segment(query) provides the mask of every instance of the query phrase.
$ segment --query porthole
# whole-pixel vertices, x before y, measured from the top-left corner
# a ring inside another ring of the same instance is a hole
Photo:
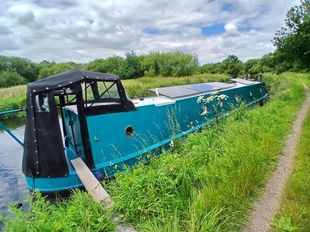
[[[236,102],[239,103],[241,102],[241,97],[237,95],[235,97]]]
[[[127,126],[125,130],[126,137],[127,136],[133,136],[134,134],[134,128],[131,126]]]
[[[253,96],[252,91],[250,91],[249,94],[251,97]]]

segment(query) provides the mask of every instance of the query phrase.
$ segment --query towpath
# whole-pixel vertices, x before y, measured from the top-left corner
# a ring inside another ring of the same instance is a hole
[[[306,118],[307,112],[310,106],[310,91],[305,85],[305,90],[307,95],[305,100],[302,105],[302,107],[298,114],[296,119],[293,125],[292,131],[288,137],[286,142],[276,169],[267,183],[263,192],[261,196],[254,205],[254,209],[251,213],[248,226],[241,231],[246,232],[253,232],[257,231],[262,232],[269,231],[271,228],[271,223],[276,214],[279,207],[284,188],[290,175],[292,171],[293,165],[293,161],[295,157],[296,153],[296,146],[297,146],[303,122]]]

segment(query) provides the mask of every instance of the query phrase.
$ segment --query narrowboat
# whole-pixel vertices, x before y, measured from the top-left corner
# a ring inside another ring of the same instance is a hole
[[[264,102],[268,95],[263,82],[240,79],[233,79],[228,83],[214,82],[150,89],[155,93],[153,97],[130,100],[119,78],[112,74],[77,70],[73,69],[44,79],[29,83],[27,87],[26,114],[26,120],[24,141],[23,172],[26,177],[26,185],[31,190],[37,189],[43,193],[56,192],[81,187],[82,184],[70,161],[78,157],[82,159],[98,180],[111,177],[117,172],[132,166],[138,162],[147,160],[148,156],[168,145],[176,139],[198,130],[202,127],[225,115],[243,103],[249,105]]]

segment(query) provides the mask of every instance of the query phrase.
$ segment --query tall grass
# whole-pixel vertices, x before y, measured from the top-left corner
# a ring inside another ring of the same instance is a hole
[[[1,100],[6,99],[15,99],[23,97],[25,97],[26,91],[26,85],[19,85],[21,86],[16,86],[8,88],[0,88],[0,98]]]
[[[294,162],[294,167],[293,172],[288,182],[285,192],[283,200],[282,200],[279,212],[276,218],[273,223],[275,231],[310,231],[310,164],[310,111],[308,111],[307,117],[303,125],[302,133],[300,137],[300,141],[297,147],[297,154],[296,158]]]
[[[0,112],[8,110],[13,109],[23,108],[25,105],[25,101],[26,87],[27,86],[24,85],[20,86],[16,86],[8,88],[0,88]],[[24,115],[23,113],[19,113],[17,114],[9,114],[4,117],[5,116],[0,116],[0,119],[8,119],[12,118],[23,117]]]
[[[5,227],[5,231],[15,232],[30,231],[78,231],[82,232],[89,231],[105,231],[103,232],[115,231],[115,225],[110,222],[109,213],[101,204],[96,203],[88,196],[86,192],[77,191],[74,196],[67,200],[57,204],[51,204],[37,192],[34,192],[34,197],[28,201],[30,204],[31,211],[27,213],[15,208],[13,205],[11,208],[12,212],[15,216],[13,221],[8,217],[4,219]]]
[[[274,167],[295,116],[305,95],[300,80],[305,79],[305,75],[297,74],[283,74],[279,76],[269,75],[266,82],[273,83],[280,80],[278,84],[272,85],[271,92],[276,93],[264,107],[255,107],[248,110],[240,109],[219,124],[191,135],[173,150],[164,152],[161,157],[151,159],[149,165],[139,165],[135,168],[118,174],[114,180],[104,184],[115,202],[113,213],[118,214],[121,219],[134,225],[141,231],[237,231],[244,225],[252,203],[264,184],[269,173]],[[40,208],[31,209],[26,214],[16,210],[14,219],[6,219],[5,231],[11,231],[15,229],[14,225],[20,222],[21,230],[31,229],[35,230],[36,223],[45,224],[55,224],[59,219],[56,214],[66,216],[64,212],[72,213],[71,204],[75,205],[74,210],[79,210],[79,215],[91,211],[93,207],[100,207],[91,205],[88,197],[84,195],[83,202],[75,202],[75,198],[80,198],[83,193],[78,192],[69,201],[53,206],[53,210],[49,210],[50,204],[42,201]],[[92,213],[84,227],[98,223],[97,215]],[[102,224],[110,228],[110,223],[104,219],[109,217],[109,212],[99,211],[103,216]],[[70,216],[66,220],[69,225],[75,218]],[[70,227],[62,227],[62,231],[70,231]],[[78,220],[76,227],[80,225]]]
[[[142,231],[225,231],[238,230],[245,222],[247,213],[251,207],[251,203],[265,182],[267,174],[272,170],[280,152],[287,133],[304,97],[303,85],[293,78],[291,73],[277,77],[269,75],[270,79],[281,78],[281,85],[274,85],[274,91],[279,93],[263,107],[256,107],[252,110],[239,112],[232,115],[225,121],[214,127],[204,130],[200,133],[191,135],[185,143],[175,152],[166,151],[161,158],[152,160],[149,166],[140,166],[125,173],[119,174],[115,181],[110,183],[107,187],[116,203],[116,208],[124,215],[124,219],[136,225]]]

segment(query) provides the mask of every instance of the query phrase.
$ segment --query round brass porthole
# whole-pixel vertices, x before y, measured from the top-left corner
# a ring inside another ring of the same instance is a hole
[[[134,128],[131,126],[127,126],[125,130],[126,137],[127,136],[133,136],[134,134]]]

